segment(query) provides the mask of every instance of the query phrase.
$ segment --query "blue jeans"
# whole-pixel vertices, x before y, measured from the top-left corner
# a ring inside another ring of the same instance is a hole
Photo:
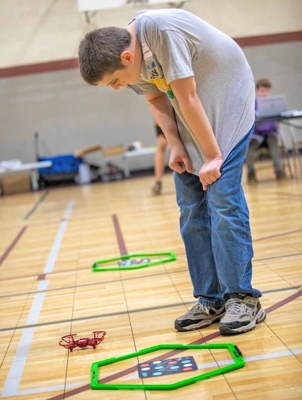
[[[180,227],[181,235],[185,245],[190,275],[194,290],[193,295],[198,298],[200,303],[212,306],[219,306],[224,303],[227,295],[233,293],[245,293],[255,297],[261,297],[261,292],[252,287],[252,263],[253,251],[251,234],[249,222],[249,212],[241,183],[243,166],[251,136],[254,128],[252,129],[231,152],[223,164],[221,171],[221,177],[204,191],[198,176],[186,172],[182,174],[174,173],[177,198],[177,202],[180,208]]]

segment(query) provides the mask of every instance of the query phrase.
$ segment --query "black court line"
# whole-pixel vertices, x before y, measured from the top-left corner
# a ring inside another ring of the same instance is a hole
[[[46,400],[61,400],[66,399],[73,396],[90,389],[90,385],[86,384],[76,388],[60,394],[51,397]],[[298,298],[302,296],[302,292],[298,292],[286,298],[265,309],[266,313],[268,314],[292,302]],[[123,370],[103,378],[100,382],[105,383],[109,382],[117,378],[120,378],[130,373],[135,372],[137,367],[135,366]],[[200,338],[188,344],[199,344],[207,342],[211,340],[220,336],[220,331],[215,331],[210,334]],[[161,359],[161,360],[166,359],[171,357],[175,357],[176,354],[180,354],[184,350],[171,350],[173,351],[166,352],[158,357],[152,358],[151,360],[147,360],[150,362]]]
[[[270,257],[259,259],[254,259],[253,262],[258,261],[256,262],[260,262],[270,260],[286,258],[302,255],[302,252],[298,253],[294,253],[286,255],[276,256]]]
[[[112,313],[94,315],[85,317],[73,318],[72,322],[88,320],[100,318],[110,317],[130,314],[135,313],[150,311],[153,311],[161,309],[178,307],[179,306],[184,306],[184,302],[182,302],[170,305],[156,306],[158,307],[143,308],[130,311],[124,311]],[[17,330],[28,328],[33,328],[52,325],[67,323],[71,323],[71,319],[64,319],[66,320],[53,321],[37,324],[28,325],[5,328],[0,329],[0,332],[6,331]]]
[[[48,195],[49,193],[49,191],[45,191],[42,195],[37,201],[32,208],[26,215],[23,219],[24,220],[28,220],[34,213],[38,207],[44,200]]]
[[[90,389],[90,385],[86,384],[76,388],[60,394],[51,397],[46,400],[62,400]],[[298,292],[286,298],[265,309],[266,313],[268,314],[290,303],[298,298],[302,296],[302,292]],[[100,382],[105,383],[109,382],[117,378],[120,378],[128,374],[136,371],[136,366],[134,366],[123,370],[103,378]],[[210,334],[200,338],[188,344],[199,344],[207,342],[211,340],[220,336],[220,331],[215,331]],[[180,354],[184,350],[173,350],[160,355],[160,358],[156,357],[148,361],[150,362],[161,359],[161,360],[169,358],[172,356],[175,357],[176,354]]]
[[[113,279],[115,280],[110,280],[98,282],[68,286],[56,288],[37,291],[8,294],[6,295],[1,295],[0,298],[6,298],[37,294],[38,293],[61,291],[77,288],[86,287],[96,286],[113,283],[120,282],[120,279]],[[287,258],[302,255],[302,251],[301,253],[295,253],[286,255],[270,257],[261,259],[256,259],[252,262],[260,262],[269,260]],[[145,275],[141,276],[126,278],[122,279],[125,281],[129,281],[139,279],[143,279],[152,277],[163,276],[167,276],[167,271],[162,273]],[[188,272],[188,268],[181,269],[174,271],[169,271],[169,274],[173,274],[182,273]],[[34,275],[29,277],[36,277]],[[74,272],[73,270],[69,272]],[[50,273],[46,275],[51,275]],[[294,288],[301,287],[299,286]]]
[[[263,237],[256,239],[253,240],[253,244],[255,242],[264,241],[270,239],[272,239],[278,237],[282,237],[293,234],[294,233],[301,232],[302,230],[302,228],[298,228],[290,231],[283,232],[276,234],[271,235],[264,237]]]
[[[120,282],[120,279],[116,279],[112,280],[109,280],[105,281],[82,284],[74,286],[75,285],[63,287],[43,290],[39,291],[27,292],[19,293],[4,295],[0,296],[0,298],[5,298],[22,296],[30,294],[34,294],[48,292],[60,291],[77,288],[86,287],[97,286],[112,283]],[[153,277],[160,276],[165,276],[168,274],[165,272],[163,273],[153,274],[141,276],[126,278],[123,279],[123,281],[128,281]],[[189,271],[186,269],[183,269],[175,271],[169,272],[170,274],[183,273]],[[70,271],[73,272],[75,271]]]
[[[0,329],[0,332],[23,329],[28,328],[33,328],[52,325],[61,324],[79,321],[89,320],[93,319],[109,317],[125,315],[143,312],[148,312],[163,309],[169,308],[173,308],[186,305],[190,306],[196,303],[196,301],[192,302],[183,302],[160,306],[130,310],[104,314],[100,314],[72,319],[68,319],[35,324],[4,328]],[[293,286],[289,287],[263,291],[261,292],[264,294],[282,292],[292,290],[296,290],[300,291],[301,286]]]

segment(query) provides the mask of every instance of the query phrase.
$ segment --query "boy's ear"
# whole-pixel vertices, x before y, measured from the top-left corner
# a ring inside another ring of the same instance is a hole
[[[120,56],[121,62],[123,66],[127,66],[133,64],[134,60],[134,54],[132,52],[128,51],[123,51]]]

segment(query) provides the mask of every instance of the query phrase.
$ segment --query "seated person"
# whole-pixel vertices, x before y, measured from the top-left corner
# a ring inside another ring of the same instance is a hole
[[[256,178],[254,166],[254,155],[257,149],[262,145],[267,144],[272,158],[275,173],[277,179],[281,179],[285,177],[282,169],[281,160],[281,153],[278,144],[278,136],[277,123],[273,121],[266,122],[256,123],[255,130],[250,142],[248,151],[246,161],[248,172],[248,182],[255,182]],[[255,107],[257,113],[257,99],[266,97],[270,96],[272,86],[271,82],[267,79],[261,79],[256,82],[256,102]]]

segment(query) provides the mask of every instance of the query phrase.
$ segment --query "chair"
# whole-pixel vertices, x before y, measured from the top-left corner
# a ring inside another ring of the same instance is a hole
[[[288,177],[293,178],[293,173],[291,165],[291,163],[288,150],[283,139],[281,135],[279,135],[279,147],[281,154],[282,169],[285,175],[290,176]],[[264,160],[271,159],[268,143],[265,139],[264,141],[256,151],[256,160]],[[257,170],[264,170],[273,167],[270,165],[262,165],[261,167],[257,167]]]

